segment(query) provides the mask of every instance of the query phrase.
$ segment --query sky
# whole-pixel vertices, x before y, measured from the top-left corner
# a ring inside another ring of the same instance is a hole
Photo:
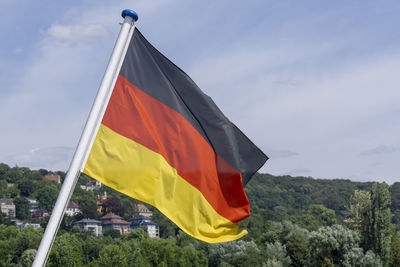
[[[0,0],[0,162],[37,169],[67,170],[108,62],[122,22],[121,11],[129,7],[140,15],[136,25],[152,44],[188,74],[206,94],[210,95],[227,117],[270,157],[260,172],[278,175],[307,176],[318,178],[342,178],[357,181],[385,181],[389,183],[400,181],[400,74],[400,1],[270,1],[264,0],[234,1],[194,1],[160,0],[146,1],[108,0],[62,1]]]

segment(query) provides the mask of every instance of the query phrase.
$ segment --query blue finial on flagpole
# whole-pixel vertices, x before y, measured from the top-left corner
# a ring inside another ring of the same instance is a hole
[[[126,10],[123,10],[121,15],[124,19],[127,16],[132,17],[134,21],[137,21],[138,19],[138,14],[136,12],[129,9],[124,9]]]

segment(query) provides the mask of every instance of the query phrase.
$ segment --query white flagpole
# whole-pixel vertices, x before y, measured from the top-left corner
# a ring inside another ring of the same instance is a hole
[[[78,145],[68,171],[50,218],[33,263],[32,267],[44,267],[51,249],[54,240],[61,222],[68,202],[74,190],[78,177],[87,157],[88,150],[90,147],[102,116],[107,102],[112,90],[124,57],[134,29],[134,22],[139,18],[135,11],[125,10],[121,13],[124,20],[117,40],[115,45],[96,97],[85,126]]]

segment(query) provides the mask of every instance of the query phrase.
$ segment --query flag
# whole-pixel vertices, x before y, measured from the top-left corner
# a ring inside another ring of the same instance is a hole
[[[190,77],[153,47],[136,28],[135,29],[105,112],[84,168],[83,172],[106,185],[129,196],[152,205],[158,209],[184,231],[197,239],[211,243],[235,240],[246,234],[246,230],[239,231],[238,222],[250,215],[248,200],[243,187],[258,169],[266,162],[267,156],[258,148],[231,122],[225,117],[212,100],[200,90]]]

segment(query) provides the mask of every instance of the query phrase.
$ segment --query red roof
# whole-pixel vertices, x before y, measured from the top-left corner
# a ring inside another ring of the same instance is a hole
[[[137,204],[135,208],[135,211],[138,212],[151,213],[151,212],[145,205],[141,204]]]
[[[100,218],[103,220],[104,219],[121,219],[123,218],[113,213],[109,213],[104,216]]]
[[[119,221],[115,220],[110,220],[112,221],[103,222],[102,224],[106,225],[109,224],[130,224],[130,223],[124,220],[117,220]]]
[[[68,203],[67,208],[79,208],[79,205],[76,203],[72,201]]]
[[[87,186],[95,185],[96,181],[97,180],[91,180],[87,183],[86,187]]]

